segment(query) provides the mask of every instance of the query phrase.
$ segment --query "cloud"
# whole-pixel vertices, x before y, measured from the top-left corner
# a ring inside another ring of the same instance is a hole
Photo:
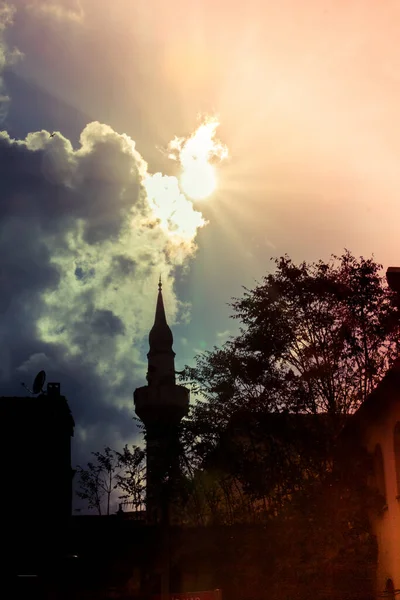
[[[225,330],[223,331],[217,332],[216,335],[218,342],[219,343],[223,343],[226,341],[227,341],[231,334],[231,331],[229,330]]]
[[[76,0],[32,0],[26,4],[26,9],[38,17],[55,19],[56,20],[65,22],[82,23],[84,19],[84,11],[80,1]]]
[[[195,234],[205,221],[179,190],[173,179],[151,174],[132,139],[99,122],[92,122],[82,132],[78,149],[61,134],[44,131],[31,132],[24,140],[11,139],[7,132],[0,132],[0,279],[2,291],[0,298],[2,345],[0,351],[0,384],[4,395],[21,393],[20,381],[24,381],[29,387],[36,372],[44,368],[52,381],[59,381],[69,400],[77,425],[74,457],[80,461],[105,443],[116,446],[135,438],[132,393],[135,387],[145,383],[147,342],[146,337],[153,322],[158,278],[162,273],[165,302],[170,324],[187,316],[187,305],[180,303],[174,292],[174,273],[195,251]]]

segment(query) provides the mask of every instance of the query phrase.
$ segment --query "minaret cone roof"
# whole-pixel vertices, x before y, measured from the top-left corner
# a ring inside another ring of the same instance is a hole
[[[173,340],[172,332],[167,323],[163,301],[161,277],[157,288],[159,289],[158,293],[155,316],[154,324],[150,332],[149,337],[150,353],[154,354],[167,352],[172,350]]]

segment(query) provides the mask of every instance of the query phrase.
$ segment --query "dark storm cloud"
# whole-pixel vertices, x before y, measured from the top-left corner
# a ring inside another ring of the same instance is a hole
[[[96,310],[88,309],[85,314],[86,322],[93,334],[98,336],[104,339],[104,342],[107,342],[107,338],[126,333],[125,332],[125,327],[120,318],[113,314],[112,310]]]
[[[33,298],[44,289],[52,289],[58,286],[60,275],[57,268],[50,264],[50,249],[40,241],[40,230],[33,224],[28,227],[19,220],[12,217],[6,220],[2,215],[0,225],[1,236],[0,241],[0,285],[1,289],[0,300],[0,310],[4,314],[12,301],[16,302],[17,298],[22,299],[28,292]],[[0,199],[2,195],[0,190]]]
[[[118,146],[110,134],[100,144],[92,139],[93,134],[82,140],[86,150],[76,157],[69,142],[57,133],[52,138],[48,132],[43,131],[27,136],[27,143],[22,143],[11,140],[6,132],[0,133],[0,176],[2,183],[2,194],[0,208],[0,217],[23,211],[27,218],[37,221],[42,229],[59,228],[64,220],[81,218],[85,221],[87,240],[93,243],[107,237],[109,233],[117,235],[122,225],[127,210],[138,202],[140,189],[138,167],[132,158],[131,149]]]
[[[113,337],[125,333],[125,327],[123,323],[120,318],[115,315],[109,310],[95,310],[92,316],[92,327],[95,333],[99,335],[104,337],[108,336]]]

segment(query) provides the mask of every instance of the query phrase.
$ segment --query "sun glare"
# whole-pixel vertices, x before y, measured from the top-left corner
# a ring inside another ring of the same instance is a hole
[[[228,150],[222,143],[215,139],[216,130],[219,125],[219,121],[215,118],[207,118],[189,138],[175,138],[168,146],[169,154],[169,158],[178,161],[181,167],[181,173],[179,179],[180,188],[185,195],[193,200],[200,200],[205,199],[212,195],[217,187],[217,175],[215,166],[215,162],[225,159],[228,155]]]
[[[184,194],[194,200],[201,200],[206,198],[212,194],[215,190],[217,185],[215,170],[213,166],[207,163],[195,163],[183,171],[180,177],[180,186]]]
[[[191,252],[194,247],[194,242],[198,229],[205,225],[206,221],[200,211],[194,208],[192,200],[200,200],[210,197],[217,188],[217,164],[228,156],[228,150],[222,143],[215,139],[215,133],[219,123],[215,118],[206,118],[189,138],[176,138],[170,142],[167,148],[167,157],[180,163],[180,177],[164,175],[160,173],[153,174],[146,172],[142,181],[146,193],[150,214],[144,216],[144,221],[149,225],[156,221],[169,238],[170,246],[176,253]]]

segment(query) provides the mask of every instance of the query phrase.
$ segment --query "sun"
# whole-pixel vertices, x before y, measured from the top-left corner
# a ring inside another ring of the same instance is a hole
[[[217,183],[215,168],[207,162],[198,162],[183,170],[183,171],[180,177],[180,187],[185,195],[194,200],[202,200],[212,195],[216,189]]]
[[[215,118],[208,117],[189,138],[176,138],[168,145],[169,157],[180,162],[181,172],[179,178],[180,188],[184,195],[193,200],[203,200],[211,196],[217,188],[218,183],[215,163],[222,160],[227,157],[228,151],[225,145],[215,139],[216,130],[219,125],[219,121]]]

